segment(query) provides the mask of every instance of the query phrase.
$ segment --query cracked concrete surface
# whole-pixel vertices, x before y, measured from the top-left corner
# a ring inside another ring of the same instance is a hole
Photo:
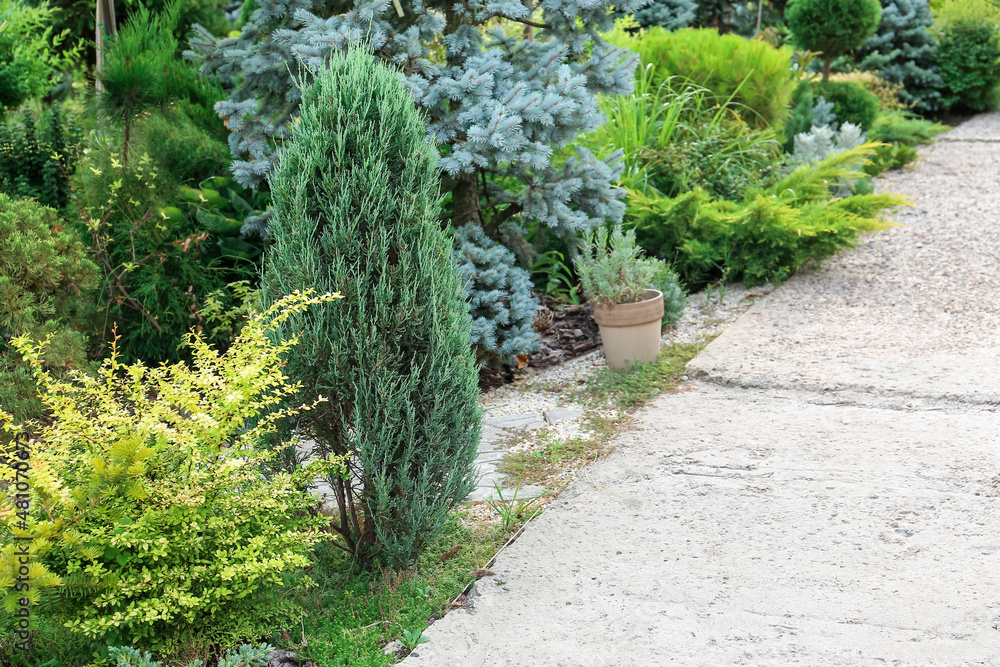
[[[907,665],[1000,665],[1000,292],[1000,145],[990,139],[1000,135],[1000,114],[974,119],[925,152],[920,167],[883,178],[878,186],[909,194],[917,205],[896,218],[904,225],[866,240],[857,251],[837,257],[819,272],[804,272],[756,305],[688,367],[697,380],[653,403],[617,442],[617,453],[587,469],[496,561],[493,576],[478,581],[473,608],[450,613],[427,630],[429,640],[403,662],[408,667],[442,666],[607,667],[621,665]]]

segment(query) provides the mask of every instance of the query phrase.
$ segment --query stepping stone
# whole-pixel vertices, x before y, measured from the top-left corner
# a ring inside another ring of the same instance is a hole
[[[485,424],[481,427],[481,433],[480,448],[484,444],[490,444],[495,443],[505,438],[508,434],[498,428]]]
[[[572,409],[553,409],[551,410],[547,410],[543,413],[545,421],[549,424],[556,424],[562,422],[573,421],[579,418],[583,415],[583,411]]]
[[[503,452],[497,452],[493,451],[485,452],[481,451],[475,460],[475,464],[480,465],[499,462],[503,456]]]
[[[534,413],[521,413],[521,414],[498,417],[485,420],[484,424],[491,427],[510,429],[535,428],[546,425],[545,419],[540,414]]]

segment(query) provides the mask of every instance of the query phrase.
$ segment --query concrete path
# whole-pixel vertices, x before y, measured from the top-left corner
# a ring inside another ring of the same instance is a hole
[[[1000,142],[1000,116],[992,115],[974,119],[925,152],[920,167],[882,179],[878,186],[911,195],[917,205],[897,218],[904,225],[868,240],[859,250],[836,259],[819,272],[801,274],[759,303],[690,365],[694,380],[680,392],[659,398],[619,442],[616,454],[586,470],[496,561],[495,575],[478,581],[472,609],[453,612],[427,629],[429,641],[403,662],[407,667],[739,665],[1000,665]]]

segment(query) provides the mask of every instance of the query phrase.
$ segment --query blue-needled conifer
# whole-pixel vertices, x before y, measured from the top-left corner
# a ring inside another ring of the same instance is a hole
[[[933,27],[933,19],[927,0],[882,0],[882,17],[876,33],[854,51],[859,70],[876,70],[888,82],[905,84],[899,95],[900,99],[911,106],[915,111],[927,114],[941,109],[941,92],[944,82],[937,70],[937,44],[930,31]]]
[[[278,336],[298,335],[301,342],[287,353],[287,375],[302,383],[303,399],[325,398],[300,426],[315,438],[321,453],[352,456],[348,476],[330,478],[340,507],[331,524],[342,539],[336,542],[364,561],[377,558],[396,568],[411,563],[442,526],[449,511],[475,487],[475,455],[479,438],[478,379],[475,359],[469,345],[470,326],[463,289],[452,256],[451,241],[439,225],[439,182],[435,147],[427,141],[424,123],[397,73],[358,48],[332,54],[311,83],[302,87],[298,115],[271,176],[273,244],[265,262],[260,293],[267,305],[296,290],[339,291],[344,299],[317,306],[289,320]]]
[[[331,4],[317,0],[273,0],[254,10],[238,37],[219,39],[198,25],[187,57],[202,61],[202,71],[240,82],[229,99],[216,105],[229,130],[234,175],[243,186],[258,186],[269,174],[298,112],[300,93],[289,74],[304,68],[306,77],[322,67],[331,54],[354,44],[365,44],[375,56],[393,67],[426,120],[426,133],[440,149],[439,173],[446,203],[443,217],[457,229],[469,224],[480,225],[493,240],[500,240],[504,223],[537,222],[566,238],[606,222],[619,222],[623,218],[625,189],[614,187],[622,170],[620,151],[601,159],[583,147],[568,148],[575,140],[605,122],[597,103],[598,94],[629,94],[634,88],[635,53],[611,45],[600,35],[613,27],[612,7],[631,15],[649,0],[497,0],[337,0]],[[248,220],[243,232],[268,234],[264,217]],[[491,354],[507,357],[507,351],[496,347]],[[532,297],[528,291],[517,298],[526,302]],[[515,350],[515,355],[530,352],[529,346]],[[470,301],[482,296],[470,292]]]
[[[499,0],[491,3],[480,0],[343,0],[331,8],[318,0],[273,0],[256,9],[238,37],[217,39],[198,25],[187,56],[203,61],[202,72],[240,78],[240,86],[216,108],[228,124],[236,178],[245,186],[260,184],[273,167],[274,147],[287,139],[301,99],[289,71],[321,69],[331,53],[363,41],[378,58],[392,64],[427,121],[426,131],[445,156],[439,161],[443,190],[450,195],[448,216],[456,229],[470,222],[481,225],[493,238],[503,222],[517,216],[549,226],[558,233],[575,234],[607,221],[622,220],[624,190],[613,186],[621,169],[618,152],[602,160],[581,148],[565,159],[553,160],[555,154],[605,121],[598,108],[597,94],[630,94],[637,57],[626,49],[609,45],[599,34],[612,28],[611,6],[631,15],[649,0]]]
[[[478,225],[468,224],[457,230],[455,238],[455,259],[459,272],[470,298],[469,308],[472,321],[472,342],[481,361],[488,363],[497,360],[511,364],[517,356],[533,351],[538,346],[538,336],[532,327],[539,303],[532,297],[530,274],[525,270],[515,266],[515,256],[510,250],[490,239]]]

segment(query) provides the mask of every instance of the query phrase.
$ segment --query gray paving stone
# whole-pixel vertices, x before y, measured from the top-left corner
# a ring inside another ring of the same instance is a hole
[[[475,464],[480,465],[490,463],[497,463],[503,458],[503,452],[498,452],[494,451],[486,452],[481,451],[475,460]]]
[[[494,443],[503,439],[509,435],[499,428],[489,425],[484,423],[481,429],[481,433],[480,448],[485,443]]]
[[[519,414],[492,418],[484,421],[485,425],[498,428],[517,429],[534,426],[535,427],[542,426],[546,423],[542,415],[535,413],[523,413]]]
[[[556,424],[560,422],[572,421],[580,418],[583,414],[582,410],[568,409],[553,409],[544,411],[543,415],[545,420],[549,424]]]

